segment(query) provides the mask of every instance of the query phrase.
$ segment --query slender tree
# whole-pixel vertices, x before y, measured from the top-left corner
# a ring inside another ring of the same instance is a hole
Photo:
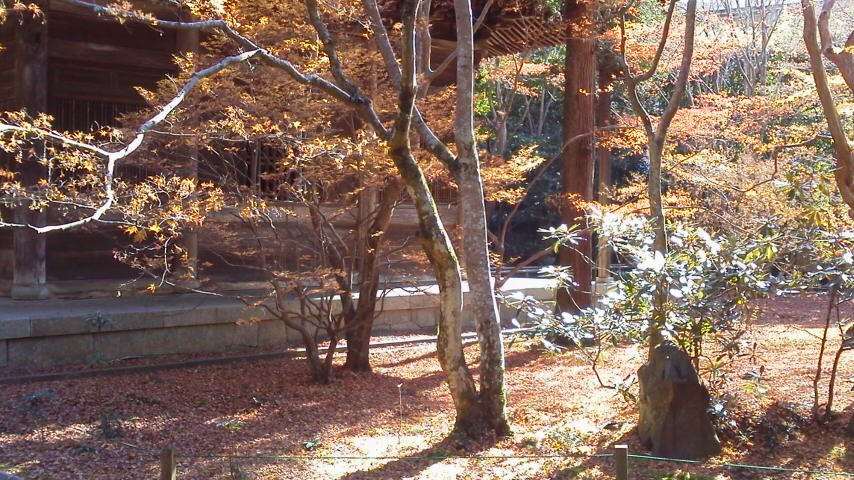
[[[626,39],[624,34],[621,43],[621,51],[627,74],[625,82],[629,101],[644,130],[647,140],[647,153],[649,158],[648,189],[650,216],[655,233],[654,250],[663,256],[667,254],[667,239],[661,187],[662,161],[668,130],[680,106],[690,74],[694,46],[697,0],[688,0],[686,6],[685,27],[681,60],[672,92],[663,111],[655,122],[641,101],[638,92],[639,86],[653,77],[657,71],[669,37],[677,1],[669,0],[661,36],[651,64],[645,72],[634,74],[626,59]],[[665,321],[664,305],[667,298],[667,288],[659,288],[656,294],[656,306],[649,328],[649,354],[662,340],[661,330]],[[621,23],[621,28],[625,33],[625,19]]]
[[[454,0],[457,40],[457,81],[454,129],[458,167],[456,174],[459,187],[459,199],[462,206],[463,246],[466,271],[469,288],[469,311],[476,322],[481,353],[480,394],[486,420],[492,430],[502,435],[510,432],[505,413],[506,398],[504,388],[504,356],[500,320],[492,283],[487,237],[487,230],[483,184],[474,134],[473,98],[474,94],[474,36],[471,0]]]
[[[851,93],[854,94],[854,30],[848,35],[844,49],[838,49],[833,44],[830,28],[830,20],[835,0],[825,0],[817,20],[813,0],[802,0],[804,20],[803,36],[809,56],[811,70],[819,100],[831,135],[837,167],[835,174],[836,183],[842,198],[849,207],[849,215],[854,219],[854,154],[832,94],[823,61],[822,55],[837,66]]]

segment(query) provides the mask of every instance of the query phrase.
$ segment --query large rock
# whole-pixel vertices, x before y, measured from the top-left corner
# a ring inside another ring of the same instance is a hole
[[[709,416],[710,397],[708,391],[701,381],[688,356],[671,342],[665,342],[655,348],[651,359],[638,370],[640,392],[638,434],[646,446],[652,450],[653,455],[685,459],[703,458],[720,453],[720,444]]]

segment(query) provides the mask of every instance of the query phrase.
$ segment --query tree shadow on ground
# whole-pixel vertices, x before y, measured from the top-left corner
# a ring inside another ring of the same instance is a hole
[[[720,456],[693,463],[661,461],[638,458],[629,458],[629,478],[646,479],[665,479],[688,478],[701,480],[717,478],[721,475],[739,479],[761,479],[770,478],[781,479],[804,478],[805,472],[774,471],[758,468],[743,468],[720,465],[724,463],[765,467],[778,467],[795,470],[830,470],[849,473],[854,465],[854,452],[848,452],[839,446],[851,441],[844,436],[845,423],[849,417],[843,414],[832,424],[825,426],[815,425],[806,413],[787,403],[776,401],[764,410],[762,415],[754,419],[741,419],[738,423],[738,429],[719,431],[725,450],[741,452],[741,456],[728,458],[726,463]],[[615,473],[614,457],[603,458],[588,458],[577,465],[553,472],[548,478],[555,480],[576,478],[580,473],[597,470],[613,477]],[[615,439],[605,439],[595,446],[595,454],[614,454],[614,445],[628,445],[630,455],[651,455],[637,436],[635,427]],[[835,465],[828,467],[817,466],[815,461],[828,457],[837,457]],[[680,472],[686,472],[692,476],[675,476]]]
[[[165,444],[178,444],[178,455],[242,454],[297,455],[310,454],[303,445],[318,440],[324,444],[326,432],[334,430],[337,435],[371,435],[375,429],[388,429],[397,422],[401,393],[408,412],[405,422],[421,424],[419,417],[454,412],[446,391],[439,397],[423,393],[440,387],[445,379],[431,353],[415,353],[413,362],[422,361],[430,364],[425,374],[412,378],[374,372],[355,374],[337,365],[333,385],[314,385],[303,359],[269,359],[243,363],[197,366],[172,370],[140,372],[107,377],[94,377],[15,386],[0,403],[0,409],[10,414],[0,416],[0,454],[8,465],[36,463],[21,472],[24,476],[61,478],[86,477],[94,465],[105,465],[102,478],[127,478],[149,476],[156,469],[157,453]],[[188,478],[208,478],[222,467],[222,460],[187,459],[183,468]],[[522,351],[507,356],[509,369],[534,361],[536,354]],[[414,456],[426,456],[454,450],[450,438]],[[102,417],[108,417],[121,432],[109,440],[100,426]],[[38,471],[37,462],[62,455],[69,461]],[[38,391],[52,392],[30,409],[28,395]],[[431,462],[419,460],[411,468],[428,468]],[[125,444],[141,446],[146,452],[135,450]],[[394,471],[394,464],[380,471]]]
[[[603,473],[609,478],[615,477],[615,462],[613,458],[605,455],[609,455],[614,453],[614,445],[626,444],[629,445],[629,452],[636,452],[642,448],[636,434],[636,430],[634,428],[623,434],[616,440],[611,437],[601,438],[593,446],[593,452],[587,456],[583,455],[579,455],[581,461],[577,464],[559,469],[551,473],[547,478],[551,480],[564,480],[577,478],[579,475],[596,471]],[[636,478],[630,472],[629,478]],[[573,458],[570,453],[567,458]]]
[[[420,399],[413,393],[437,387],[444,378],[438,374],[411,380],[378,373],[353,374],[341,367],[336,367],[336,381],[331,385],[314,385],[302,360],[284,359],[242,364],[196,367],[185,369],[51,382],[44,384],[19,386],[0,406],[8,414],[0,415],[0,452],[5,462],[11,465],[28,463],[32,459],[69,456],[68,465],[44,472],[29,467],[20,473],[34,477],[85,477],[86,464],[127,464],[123,456],[132,454],[138,462],[155,463],[157,456],[143,455],[122,443],[140,446],[149,451],[157,451],[168,443],[181,445],[179,454],[198,455],[227,453],[236,455],[259,451],[276,455],[305,453],[303,444],[321,439],[326,431],[341,425],[357,430],[371,428],[394,419],[399,400],[398,385],[406,382],[407,401],[417,403]],[[189,463],[189,476],[205,474],[199,470],[207,461]],[[111,439],[104,433],[105,417],[115,430]],[[104,478],[130,478],[111,471],[104,471]],[[29,397],[39,391],[47,392],[41,400],[30,402]]]
[[[848,415],[840,415],[826,425],[817,425],[807,410],[787,402],[774,401],[759,418],[742,427],[755,447],[748,450],[747,454],[738,459],[740,463],[778,467],[799,470],[828,470],[850,472],[854,466],[854,451],[851,451],[851,440],[845,436],[845,423],[848,419]],[[819,467],[816,461],[832,457],[835,463],[826,467]],[[762,471],[743,478],[764,478]],[[804,475],[792,473],[779,476],[779,478],[790,478]]]
[[[477,452],[485,450],[494,445],[496,440],[494,437],[488,437],[478,442],[464,440],[452,433],[437,443],[417,452],[406,455],[374,468],[352,472],[338,479],[341,480],[383,480],[395,478],[412,478],[433,465],[449,459],[476,455]]]

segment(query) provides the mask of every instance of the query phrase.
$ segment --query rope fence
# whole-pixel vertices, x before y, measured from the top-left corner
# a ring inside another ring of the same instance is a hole
[[[177,458],[196,459],[224,458],[242,460],[272,460],[289,461],[293,460],[316,461],[348,461],[369,460],[438,461],[451,459],[484,460],[528,459],[603,458],[613,457],[613,454],[567,454],[513,455],[424,455],[402,456],[357,456],[315,455],[241,455],[208,454],[204,455],[177,455]]]
[[[784,467],[766,466],[738,463],[719,463],[705,464],[701,461],[682,459],[678,459],[639,454],[628,454],[629,458],[653,461],[659,461],[717,467],[719,468],[742,469],[747,469],[778,472],[781,473],[801,473],[813,475],[817,475],[847,477],[854,478],[854,472],[850,472],[827,470],[816,470]]]
[[[628,454],[628,445],[614,445],[614,453],[601,453],[589,454],[569,452],[549,454],[475,455],[423,455],[401,456],[394,455],[376,456],[342,455],[240,455],[218,454],[178,454],[173,446],[164,447],[160,452],[119,441],[118,444],[146,452],[161,459],[161,480],[177,480],[177,459],[219,459],[242,460],[283,461],[412,461],[468,460],[473,461],[522,459],[532,460],[536,459],[615,458],[615,479],[620,480],[628,480],[629,460],[636,460],[693,465],[706,468],[719,468],[770,472],[782,474],[795,473],[817,476],[844,478],[854,478],[854,472],[774,466],[758,465],[743,463],[718,463],[642,454]]]

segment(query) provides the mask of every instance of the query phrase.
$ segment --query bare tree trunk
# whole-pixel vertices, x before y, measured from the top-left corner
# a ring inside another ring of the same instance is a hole
[[[645,72],[637,75],[630,75],[626,82],[628,98],[636,116],[640,119],[646,133],[649,159],[648,192],[650,207],[649,215],[654,229],[654,249],[656,253],[666,257],[667,251],[667,241],[661,191],[662,157],[669,127],[678,110],[687,85],[693,57],[696,17],[697,0],[688,0],[686,7],[686,25],[684,34],[682,55],[674,89],[663,112],[655,125],[646,109],[640,101],[637,90],[639,84],[652,78],[656,71],[668,39],[674,11],[676,6],[676,0],[670,0],[661,38],[651,65]],[[665,285],[659,285],[654,303],[654,311],[649,327],[649,356],[650,360],[655,347],[662,341],[662,330],[666,316],[665,308],[668,293]]]
[[[542,89],[542,93],[540,101],[536,126],[533,133],[538,136],[542,135],[548,112],[552,102],[552,98],[548,91],[548,85],[544,82]]]
[[[329,339],[329,345],[326,352],[325,357],[320,365],[321,370],[320,371],[316,378],[319,383],[328,384],[332,382],[332,369],[335,351],[338,344],[338,332],[333,328],[328,329]]]
[[[838,49],[833,45],[832,36],[830,29],[830,17],[836,0],[824,0],[822,6],[817,25],[819,35],[821,42],[821,50],[825,57],[836,65],[851,92],[854,93],[854,30],[848,35],[843,49]]]
[[[439,302],[440,316],[438,329],[437,350],[440,364],[445,375],[456,410],[455,430],[465,434],[476,435],[482,430],[482,416],[474,381],[465,361],[461,336],[462,308],[462,283],[458,260],[450,240],[440,220],[425,177],[407,147],[397,146],[393,140],[391,147],[391,156],[397,165],[406,184],[406,188],[415,205],[420,227],[419,238],[433,268],[439,290]],[[405,140],[408,145],[408,135]]]
[[[833,311],[836,304],[836,295],[837,291],[835,287],[830,291],[826,316],[826,321],[821,341],[816,370],[816,374],[813,378],[813,385],[814,401],[812,411],[814,420],[820,421],[821,417],[819,416],[820,402],[819,387],[822,374],[823,359],[826,347],[828,333],[830,326]]]
[[[487,237],[486,216],[482,182],[474,135],[473,104],[474,78],[473,26],[470,0],[455,0],[457,35],[457,80],[455,121],[454,125],[459,167],[457,173],[460,201],[462,208],[463,246],[469,290],[468,310],[476,323],[481,353],[480,368],[480,397],[483,418],[472,421],[482,420],[491,429],[501,436],[510,432],[506,416],[506,398],[504,388],[504,354],[499,314],[492,286]]]
[[[285,323],[290,327],[298,331],[303,341],[304,348],[306,349],[306,359],[309,365],[313,380],[318,383],[323,384],[327,384],[331,382],[331,367],[328,371],[324,371],[324,363],[320,358],[319,349],[314,337],[308,329],[303,325],[295,325],[295,323],[285,320]]]
[[[597,57],[598,79],[598,93],[595,106],[595,123],[598,128],[606,128],[612,123],[611,106],[613,95],[611,87],[615,76],[620,73],[619,65],[611,55],[598,52]],[[611,149],[601,144],[597,145],[595,153],[597,162],[598,188],[597,200],[602,205],[609,204],[609,189],[612,183],[611,176],[612,167],[611,162]],[[610,266],[611,250],[606,236],[600,235],[597,240],[597,282],[607,282],[610,278]]]
[[[650,210],[650,216],[654,232],[654,240],[653,247],[655,251],[663,256],[667,255],[667,249],[665,218],[662,200],[661,183],[661,169],[663,144],[652,138],[648,145],[649,162],[648,191]],[[668,290],[665,285],[661,284],[657,286],[654,302],[653,316],[649,325],[649,345],[648,354],[651,359],[655,347],[661,343],[663,339],[661,330],[666,320],[665,304],[667,300],[667,294]]]
[[[576,29],[570,24],[566,49],[564,108],[564,140],[583,134],[591,134],[566,149],[562,174],[563,193],[577,195],[583,200],[589,201],[593,199],[594,154],[592,134],[594,128],[594,78],[596,65],[594,50],[594,33],[588,28]],[[592,306],[592,243],[589,231],[585,231],[580,234],[578,243],[571,248],[562,246],[559,253],[560,264],[570,268],[576,287],[569,289],[559,289],[557,293],[558,309],[562,311],[574,311]],[[566,204],[561,210],[561,221],[567,225],[577,224],[584,221],[586,213],[575,204]],[[580,18],[585,19],[588,13],[586,7],[582,7]]]
[[[400,13],[404,24],[401,46],[401,66],[400,111],[394,127],[394,133],[389,143],[389,153],[404,181],[407,191],[415,206],[420,226],[419,236],[423,247],[432,265],[439,289],[440,316],[437,343],[439,361],[446,378],[456,411],[455,430],[467,434],[476,434],[481,430],[482,416],[474,380],[465,362],[461,334],[462,296],[462,283],[458,259],[441,220],[424,175],[412,154],[409,134],[417,88],[415,78],[415,58],[414,31],[416,0],[403,0]]]
[[[358,305],[353,314],[344,321],[347,329],[347,355],[345,366],[353,371],[370,371],[369,349],[379,287],[379,273],[378,254],[384,233],[387,229],[393,214],[395,204],[402,190],[402,183],[395,181],[387,188],[367,231],[362,249],[362,258],[359,271],[361,278],[359,289]]]
[[[480,399],[483,409],[483,419],[488,427],[501,436],[510,432],[505,413],[506,399],[504,388],[504,373],[505,367],[503,346],[499,314],[491,282],[490,268],[486,237],[486,221],[482,185],[476,159],[466,159],[464,155],[460,155],[461,165],[458,175],[459,199],[463,206],[462,212],[463,228],[463,249],[469,289],[467,300],[467,311],[472,317],[476,325],[481,353],[480,366]]]
[[[507,148],[508,132],[507,124],[508,116],[508,112],[502,112],[497,112],[495,124],[495,141],[492,153],[499,156],[504,157]]]
[[[840,345],[834,357],[834,358],[829,379],[828,392],[828,397],[824,414],[824,419],[826,423],[833,418],[832,410],[835,392],[835,384],[838,368],[838,366],[841,355],[845,350],[844,346]],[[842,341],[844,345],[844,339]]]

